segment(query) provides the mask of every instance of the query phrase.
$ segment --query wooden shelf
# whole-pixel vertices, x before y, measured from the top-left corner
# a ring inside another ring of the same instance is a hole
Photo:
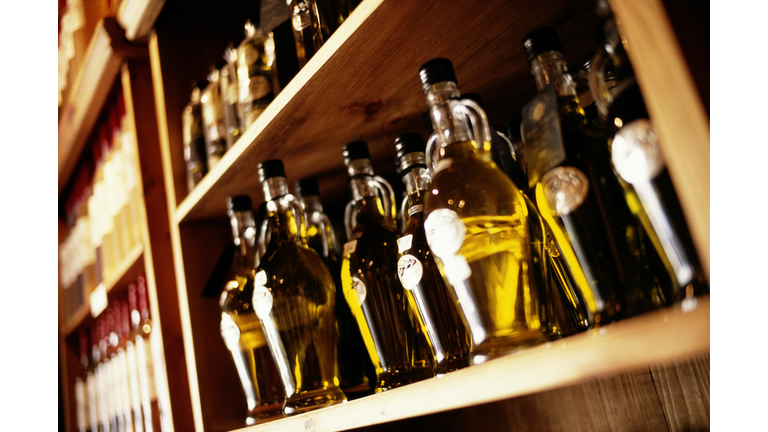
[[[241,429],[242,432],[294,431],[341,431],[492,402],[588,381],[594,378],[609,376],[655,364],[663,363],[710,352],[710,303],[708,297],[698,299],[694,309],[685,313],[679,305],[608,325],[598,330],[594,330],[528,349],[521,352],[457,371],[440,378],[435,378],[359,399],[340,405]]]
[[[146,37],[150,31],[166,0],[123,0],[119,7],[117,15],[117,20],[125,30],[125,35],[128,40],[133,40]]]

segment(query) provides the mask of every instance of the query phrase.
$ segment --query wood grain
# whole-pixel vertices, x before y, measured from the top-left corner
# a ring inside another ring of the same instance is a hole
[[[710,357],[706,355],[678,361],[666,366],[655,365],[650,368],[666,419],[670,431],[704,431],[710,429]]]
[[[626,47],[648,110],[651,121],[658,131],[667,166],[683,210],[706,277],[709,279],[710,251],[710,144],[709,119],[704,108],[664,8],[660,0],[635,1],[631,0],[610,0],[622,36],[626,38]]]
[[[664,414],[661,407],[651,374],[647,369],[640,372],[621,375],[604,379],[598,381],[598,385],[605,410],[609,431],[667,431],[668,429]]]

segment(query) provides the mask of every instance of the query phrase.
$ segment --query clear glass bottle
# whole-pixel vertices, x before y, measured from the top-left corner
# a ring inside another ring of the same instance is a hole
[[[377,379],[375,391],[380,392],[434,376],[434,358],[418,323],[418,319],[408,303],[407,297],[397,275],[397,236],[394,192],[389,184],[382,178],[374,175],[366,142],[356,141],[345,146],[343,150],[345,164],[350,177],[353,200],[348,203],[345,214],[345,225],[348,241],[344,246],[341,275],[343,294],[356,320],[375,370]]]
[[[427,149],[428,166],[435,166],[431,186],[424,199],[426,217],[425,228],[430,247],[446,282],[453,287],[452,293],[472,339],[472,364],[477,364],[510,352],[518,348],[546,341],[549,325],[540,310],[549,300],[541,287],[532,284],[530,238],[524,198],[512,181],[493,162],[490,154],[491,134],[484,112],[475,102],[460,99],[455,74],[450,60],[438,58],[421,65],[419,73],[439,147],[440,160],[435,164],[430,160],[432,149]],[[472,131],[469,123],[481,126]],[[483,138],[476,142],[472,137]]]
[[[129,293],[129,306],[131,310],[131,329],[130,338],[135,345],[140,395],[141,395],[142,417],[144,421],[144,430],[150,432],[162,430],[163,414],[160,409],[156,384],[155,361],[152,351],[152,345],[151,341],[153,328],[149,312],[149,306],[146,282],[143,276],[139,276],[136,282],[136,304],[131,303]]]
[[[397,157],[400,162],[401,178],[406,187],[407,195],[407,209],[404,213],[406,222],[404,226],[403,235],[397,239],[398,251],[398,276],[412,309],[416,313],[421,330],[426,336],[435,358],[435,375],[441,375],[468,366],[471,348],[470,338],[429,248],[424,227],[423,199],[430,185],[430,181],[424,156],[425,144],[421,135],[417,133],[409,133],[398,137],[395,141]]]
[[[251,201],[247,194],[228,198],[227,207],[234,239],[235,251],[230,270],[220,296],[220,305],[222,316],[220,327],[222,338],[232,357],[245,394],[247,407],[246,425],[252,425],[262,421],[282,417],[282,410],[285,399],[285,392],[274,360],[267,344],[267,340],[259,319],[251,306],[254,287],[256,235],[255,223]]]
[[[135,345],[130,336],[131,334],[131,304],[136,304],[136,291],[134,284],[129,285],[128,302],[121,302],[121,312],[122,332],[124,340],[124,346],[126,362],[126,377],[128,392],[126,396],[129,411],[132,413],[132,421],[135,432],[143,432],[144,428],[144,422],[142,412],[138,370],[138,365],[136,355]]]
[[[101,422],[102,405],[101,390],[101,380],[99,367],[100,361],[100,352],[98,344],[99,338],[99,331],[98,320],[91,325],[90,332],[91,341],[90,350],[90,373],[87,381],[89,412],[89,423],[91,432],[98,432],[103,429]]]
[[[76,421],[78,430],[84,432],[89,429],[89,409],[91,408],[88,403],[88,382],[92,379],[91,366],[89,360],[87,335],[85,330],[81,330],[79,336],[79,348],[81,368],[81,374],[76,377],[74,389],[75,393],[76,415]]]
[[[202,109],[200,101],[200,94],[208,84],[205,80],[198,80],[195,85],[192,91],[189,102],[185,107],[182,114],[182,132],[184,155],[186,166],[186,174],[188,191],[191,191],[202,179],[208,171],[206,156],[207,154],[202,119]]]
[[[304,67],[307,63],[340,25],[349,14],[349,8],[345,1],[341,0],[287,0],[292,14],[291,21],[294,33],[297,54],[300,68]]]
[[[200,98],[202,117],[203,132],[206,145],[206,155],[207,167],[210,172],[227,150],[227,129],[224,114],[224,104],[220,80],[221,70],[227,65],[222,61],[212,66],[208,78],[208,84],[202,92]]]
[[[274,61],[274,40],[271,32],[265,34],[262,30],[255,27],[248,19],[245,25],[245,38],[237,48],[237,73],[242,125],[241,129],[244,133],[256,120],[274,98],[272,68]]]
[[[523,133],[527,148],[529,185],[534,189],[535,202],[553,236],[575,290],[574,307],[579,307],[591,326],[601,325],[646,310],[660,298],[658,285],[643,269],[643,251],[640,244],[642,232],[629,210],[624,194],[611,166],[607,137],[604,131],[589,124],[579,103],[574,82],[567,69],[558,35],[554,29],[546,27],[533,30],[523,40],[524,49],[539,91],[537,95],[523,110]]]
[[[352,314],[344,298],[341,286],[341,262],[337,254],[339,249],[333,226],[329,218],[324,212],[320,196],[318,183],[315,178],[305,178],[295,183],[295,195],[299,200],[304,211],[307,227],[307,243],[322,259],[334,279],[337,344],[337,360],[339,368],[340,387],[349,398],[356,394],[370,393],[372,391],[366,375],[367,355],[362,337]]]
[[[228,149],[232,147],[243,133],[241,116],[242,112],[240,104],[237,71],[237,50],[231,42],[226,49],[224,54],[225,64],[220,70],[219,75],[220,90],[222,101],[224,118],[226,130],[226,148]]]
[[[626,191],[631,210],[640,221],[648,234],[649,240],[661,259],[661,263],[649,263],[667,289],[664,293],[668,304],[708,292],[708,285],[702,271],[672,182],[664,162],[657,133],[651,122],[632,68],[607,1],[598,0],[598,11],[603,23],[602,43],[593,59],[589,79],[590,87],[601,115],[605,118],[611,137],[611,156],[614,167]],[[615,86],[610,88],[606,84],[608,71],[612,70]]]
[[[307,230],[303,211],[297,199],[289,193],[282,161],[270,160],[260,164],[258,170],[266,201],[269,238],[264,254],[256,271],[252,305],[267,337],[267,342],[278,369],[286,394],[284,414],[291,415],[346,402],[347,398],[339,387],[336,347],[335,290],[332,277],[318,254],[307,246],[306,234]]]

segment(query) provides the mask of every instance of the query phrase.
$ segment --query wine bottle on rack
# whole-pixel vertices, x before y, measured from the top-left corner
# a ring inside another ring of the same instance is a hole
[[[349,14],[348,6],[343,1],[337,0],[287,0],[292,14],[291,20],[296,44],[296,49],[300,67],[302,69]]]
[[[662,262],[655,267],[666,270],[666,276],[657,272],[668,288],[665,293],[667,303],[678,301],[708,292],[708,285],[701,269],[675,190],[663,159],[657,132],[652,125],[631,65],[625,50],[609,5],[606,0],[597,0],[598,14],[602,17],[603,27],[602,41],[592,62],[589,79],[590,87],[600,114],[605,119],[612,137],[611,154],[614,167],[627,193],[630,208],[641,222]],[[609,68],[613,71],[616,86],[609,91],[606,81],[606,75]]]
[[[193,88],[189,102],[185,107],[182,114],[182,132],[184,155],[186,166],[187,186],[189,192],[199,183],[208,171],[206,156],[207,155],[202,121],[202,110],[200,100],[200,93],[207,85],[206,80],[198,80]]]
[[[234,239],[235,251],[227,279],[220,296],[221,319],[220,330],[224,342],[234,362],[246,399],[247,410],[245,425],[253,425],[260,421],[282,417],[282,409],[285,398],[285,392],[274,360],[271,355],[261,323],[251,304],[253,294],[256,263],[256,234],[255,223],[250,196],[240,195],[227,198],[227,208]]]
[[[237,74],[237,49],[230,43],[224,53],[225,64],[220,70],[219,74],[220,90],[222,101],[224,118],[226,129],[226,148],[228,149],[232,147],[243,133],[241,116],[242,112],[239,99],[239,92]]]
[[[122,336],[124,341],[123,345],[125,353],[126,369],[126,380],[128,392],[124,397],[126,399],[127,411],[131,413],[132,421],[135,432],[143,432],[144,428],[144,421],[142,416],[141,397],[139,383],[139,376],[135,345],[131,338],[131,311],[130,304],[136,304],[136,290],[135,285],[131,284],[128,288],[128,302],[124,301],[120,303],[121,313],[121,322]]]
[[[119,420],[117,415],[116,386],[114,376],[114,371],[116,364],[112,357],[111,331],[113,323],[112,309],[107,307],[103,313],[102,325],[103,327],[102,338],[100,342],[101,353],[104,359],[104,378],[107,414],[107,420],[111,431],[121,432],[125,429],[120,427]]]
[[[522,347],[546,341],[549,325],[541,314],[541,306],[550,301],[541,287],[531,283],[532,259],[530,251],[531,238],[523,196],[511,180],[496,165],[490,156],[491,134],[484,111],[472,100],[461,100],[452,63],[447,59],[438,58],[429,61],[420,67],[419,73],[437,138],[432,145],[439,145],[439,160],[436,164],[431,160],[432,148],[427,148],[427,167],[434,167],[431,186],[425,197],[425,228],[429,244],[444,279],[451,286],[463,320],[472,338],[472,364],[478,364]],[[477,130],[470,130],[470,124],[479,126]]]
[[[640,246],[641,227],[636,223],[628,207],[624,194],[611,166],[607,137],[604,131],[589,124],[580,105],[573,80],[567,70],[559,38],[555,30],[547,27],[534,30],[523,39],[524,49],[539,91],[536,97],[523,108],[523,131],[527,152],[529,185],[534,189],[535,203],[553,235],[559,252],[563,258],[577,294],[573,306],[581,308],[591,326],[601,325],[647,308],[639,301],[638,292],[647,298],[659,297],[659,287],[643,268],[643,252]]]
[[[307,246],[306,234],[307,230],[303,211],[297,199],[289,193],[282,160],[270,160],[259,164],[258,171],[267,204],[267,232],[260,236],[260,242],[269,237],[263,256],[255,274],[252,305],[259,318],[285,389],[286,398],[283,410],[287,416],[346,402],[347,398],[339,387],[335,332],[335,290],[332,277],[318,254]]]
[[[116,415],[123,431],[134,431],[132,411],[130,404],[130,390],[128,387],[127,372],[127,362],[125,356],[125,339],[122,332],[122,309],[119,301],[115,301],[112,306],[113,320],[110,336],[110,342],[112,346],[112,360],[114,363],[113,374],[113,380],[116,405]]]
[[[138,277],[136,283],[136,303],[130,303],[131,297],[129,293],[129,306],[131,310],[131,339],[135,345],[142,410],[142,417],[144,421],[144,430],[148,432],[161,429],[161,413],[159,408],[154,368],[156,367],[152,353],[151,341],[152,335],[152,322],[149,315],[149,307],[144,277]]]
[[[333,277],[335,289],[335,303],[337,342],[337,360],[339,368],[340,386],[343,392],[350,398],[354,394],[370,393],[372,389],[366,375],[366,369],[368,365],[367,355],[362,337],[343,295],[341,281],[341,262],[337,254],[339,248],[332,223],[325,213],[321,202],[318,183],[315,178],[306,178],[296,182],[294,189],[304,211],[307,225],[307,244],[320,256]]]
[[[397,239],[398,253],[398,276],[412,309],[416,313],[421,330],[426,336],[435,358],[435,375],[441,375],[468,366],[471,347],[469,336],[429,248],[424,227],[423,198],[430,185],[430,181],[424,156],[425,144],[421,135],[417,133],[409,133],[398,137],[395,141],[397,157],[400,162],[402,180],[406,186],[407,196],[402,210],[405,220],[403,235]]]
[[[81,330],[79,334],[79,349],[81,368],[81,374],[76,377],[74,389],[75,393],[76,415],[76,421],[78,430],[84,432],[89,429],[88,423],[89,419],[89,402],[88,397],[89,385],[89,381],[92,380],[91,367],[88,356],[88,342],[85,330]]]
[[[274,97],[272,73],[272,68],[274,60],[274,40],[271,32],[265,34],[261,29],[255,27],[248,19],[245,25],[245,38],[237,48],[237,72],[242,125],[240,130],[245,131],[254,123]]]
[[[434,376],[434,358],[418,323],[418,319],[409,305],[405,290],[399,282],[397,272],[397,241],[395,201],[391,186],[382,178],[374,175],[367,146],[362,140],[347,144],[343,149],[344,161],[348,171],[353,198],[347,205],[345,213],[345,225],[348,241],[344,246],[341,275],[343,294],[356,320],[375,370],[377,378],[375,391],[380,392]]]
[[[224,117],[224,104],[222,99],[220,79],[220,73],[226,64],[222,61],[212,66],[208,77],[208,84],[202,92],[200,98],[202,119],[203,133],[206,145],[206,158],[208,171],[212,170],[227,150],[227,129]]]
[[[90,355],[89,376],[87,382],[87,386],[89,413],[88,418],[91,432],[97,432],[104,429],[100,429],[101,399],[100,388],[99,384],[100,380],[100,373],[98,367],[100,359],[98,344],[98,329],[97,320],[90,326]]]

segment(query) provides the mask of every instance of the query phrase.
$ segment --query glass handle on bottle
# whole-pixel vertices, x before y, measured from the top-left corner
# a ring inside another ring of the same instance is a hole
[[[408,199],[409,198],[405,197],[402,202],[401,205],[400,214],[400,218],[402,229],[404,230],[407,224],[408,218],[407,214],[406,216],[406,212],[408,209]]]
[[[379,176],[373,176],[374,182],[381,195],[386,215],[392,222],[396,222],[396,201],[393,189],[389,183],[383,178]]]
[[[431,179],[434,172],[436,168],[436,165],[439,160],[439,152],[438,147],[435,146],[438,137],[436,133],[433,133],[428,140],[425,151],[427,170]]]
[[[270,240],[269,235],[270,237],[269,224],[269,218],[265,218],[262,222],[261,228],[259,232],[258,252],[256,257],[259,262],[260,258],[264,255],[266,251],[266,247]]]
[[[499,131],[496,131],[496,133],[506,144],[509,150],[511,157],[516,161],[517,161],[517,157],[516,152],[514,146],[509,138],[504,134]]]
[[[353,220],[354,216],[354,201],[349,201],[346,206],[345,209],[344,222],[345,230],[347,237],[347,242],[350,239],[355,225],[355,221]]]
[[[479,151],[485,152],[483,142],[491,143],[492,137],[487,117],[483,109],[474,101],[467,99],[463,99],[453,106],[453,113],[455,117],[460,118],[465,115],[469,120],[471,127],[472,136]]]
[[[331,254],[335,253],[335,245],[336,241],[332,225],[329,218],[324,214],[320,214],[320,221],[319,226],[321,233],[321,237],[323,245],[324,255],[325,257],[329,257]]]
[[[306,232],[307,230],[306,219],[303,208],[300,203],[296,198],[291,195],[288,195],[283,198],[291,211],[294,213],[294,217],[296,221],[297,237],[301,238],[304,243],[306,242]]]
[[[590,64],[590,70],[588,74],[588,82],[590,90],[601,118],[606,119],[608,115],[608,108],[612,102],[612,96],[605,82],[605,66],[610,58],[604,47],[600,48],[595,55]]]

